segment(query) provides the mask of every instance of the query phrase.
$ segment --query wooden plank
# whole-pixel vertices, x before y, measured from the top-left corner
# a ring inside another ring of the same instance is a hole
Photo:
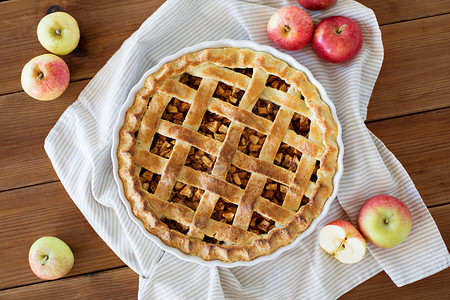
[[[450,106],[450,84],[450,50],[450,14],[385,26],[381,27],[385,52],[385,57],[381,72],[375,86],[368,110],[368,120],[376,120]]]
[[[128,268],[121,268],[115,270],[100,272],[84,276],[80,276],[42,283],[0,291],[0,298],[5,299],[33,299],[39,294],[41,298],[48,299],[55,299],[60,298],[63,294],[65,299],[135,299],[138,287],[138,276]],[[397,288],[385,273],[380,273],[342,296],[341,299],[366,299],[376,296],[377,299],[411,299],[411,294],[416,299],[432,298],[433,299],[445,299],[450,293],[450,285],[444,283],[450,281],[450,268],[420,281],[401,288]],[[435,219],[447,244],[450,242],[450,205],[446,205],[430,209],[431,213]]]
[[[367,124],[369,129],[390,149],[403,165],[410,175],[427,206],[431,206],[449,203],[450,185],[450,141],[447,137],[450,126],[450,108],[449,108],[380,121]]]
[[[379,299],[447,299],[450,294],[450,268],[414,283],[400,288],[396,287],[387,274],[383,272],[373,277],[362,284],[356,287],[341,297],[340,299],[365,299],[371,297]],[[450,244],[450,204],[429,209],[438,226],[448,249]]]
[[[72,53],[62,57],[68,65],[71,73],[71,80],[79,80],[93,77],[96,73],[129,36],[162,4],[165,0],[132,0],[125,3],[105,0],[99,1],[78,0],[74,1],[63,1],[57,2],[50,0],[22,0],[0,3],[0,64],[2,68],[2,83],[0,87],[0,94],[15,92],[22,90],[20,82],[20,76],[23,66],[34,57],[48,52],[40,44],[37,38],[36,29],[41,18],[46,15],[47,11],[62,10],[67,12],[73,16],[79,24],[81,35],[81,40],[78,48]]]
[[[0,110],[2,113],[0,120],[0,191],[23,186],[36,184],[50,181],[54,181],[58,179],[46,154],[43,147],[45,138],[60,116],[67,107],[75,101],[81,91],[87,84],[89,80],[82,81],[71,83],[66,91],[60,98],[48,102],[35,100],[25,95],[24,92],[11,94],[0,97]]]
[[[11,299],[35,300],[37,296],[41,299],[137,299],[138,287],[138,275],[129,268],[125,267],[118,269],[78,276],[60,280],[53,281],[11,289],[4,291],[0,291],[0,298],[4,300]]]
[[[450,5],[444,1],[440,0],[422,1],[424,0],[413,0],[406,2],[395,0],[387,0],[383,1],[375,0],[359,0],[360,3],[372,9],[376,15],[380,25],[409,20],[433,16],[450,12]]]
[[[450,270],[449,268],[439,273],[403,287],[397,287],[391,280],[388,275],[384,272],[379,273],[362,284],[356,287],[338,299],[344,300],[349,299],[368,299],[372,297],[379,299],[394,299],[398,300],[423,299],[448,299],[448,295],[450,294],[450,285],[447,283],[450,282]]]
[[[437,226],[439,229],[442,236],[447,247],[448,248],[450,248],[450,205],[448,204],[446,205],[430,208],[429,210],[435,221]],[[447,287],[450,288],[450,285]]]
[[[75,258],[74,268],[66,275],[71,276],[123,266],[124,264],[112,251],[95,232],[69,197],[60,183],[56,182],[25,188],[0,193],[0,210],[1,214],[0,223],[0,253],[3,258],[0,270],[0,289],[35,283],[42,281],[33,274],[28,263],[28,252],[30,247],[35,240],[43,236],[55,236],[66,242],[73,251]]]

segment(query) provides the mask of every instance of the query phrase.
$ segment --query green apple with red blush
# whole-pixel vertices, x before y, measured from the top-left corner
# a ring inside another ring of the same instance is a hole
[[[32,245],[29,251],[29,261],[30,267],[34,274],[40,278],[46,280],[52,280],[60,278],[67,274],[72,268],[74,261],[74,256],[72,251],[68,245],[63,241],[55,237],[45,236],[36,240]]]
[[[366,239],[366,240],[379,247],[388,248],[396,247],[404,241],[410,233],[412,225],[412,216],[407,206],[401,200],[389,195],[377,195],[369,199],[362,205],[357,220],[358,227],[360,231]]]

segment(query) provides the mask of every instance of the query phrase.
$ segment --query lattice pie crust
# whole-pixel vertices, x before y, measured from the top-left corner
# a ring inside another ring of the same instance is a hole
[[[333,188],[332,180],[337,168],[337,126],[326,103],[322,101],[316,88],[301,71],[291,68],[284,62],[266,53],[237,48],[204,49],[187,55],[166,64],[146,79],[144,87],[137,93],[133,105],[129,108],[121,131],[118,152],[119,174],[123,183],[125,195],[131,204],[133,212],[143,223],[146,229],[167,244],[189,254],[198,256],[205,260],[245,261],[269,254],[297,238],[320,213]]]

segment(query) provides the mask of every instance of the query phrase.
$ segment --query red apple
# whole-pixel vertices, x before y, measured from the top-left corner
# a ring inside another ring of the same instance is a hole
[[[343,263],[355,263],[360,261],[364,257],[366,250],[366,241],[359,231],[349,222],[342,220],[336,220],[329,223],[320,230],[319,235],[319,244],[322,249]]]
[[[317,26],[312,41],[312,45],[314,50],[319,57],[331,63],[342,63],[352,58],[357,55],[361,48],[363,43],[363,38],[362,33],[358,25],[352,20],[346,17],[340,16],[333,16],[322,20]]]
[[[287,6],[289,7],[284,7],[278,10],[270,19],[267,26],[267,31],[270,38],[275,44],[284,49],[292,51],[301,49],[307,45],[312,38],[313,30],[313,23],[311,17],[301,8],[294,6]]]
[[[29,252],[29,263],[32,270],[40,279],[51,280],[62,277],[70,271],[74,262],[74,257],[72,251],[66,243],[55,237],[46,236],[38,239],[32,245]]]
[[[52,100],[60,96],[66,89],[70,80],[70,75],[68,65],[59,57],[52,54],[44,54],[34,58],[27,63],[23,68],[21,76],[21,83],[24,90],[29,96],[39,100]]]
[[[337,0],[297,0],[298,3],[303,7],[309,10],[316,11],[322,10],[327,8],[336,3]]]
[[[377,195],[367,200],[361,207],[357,220],[358,226],[361,232],[369,242],[380,247],[387,248],[395,247],[404,241],[410,232],[412,224],[412,216],[407,206],[401,200],[389,195]]]

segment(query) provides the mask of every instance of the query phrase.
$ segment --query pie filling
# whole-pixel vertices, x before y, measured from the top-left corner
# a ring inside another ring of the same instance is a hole
[[[253,113],[260,116],[270,120],[270,121],[274,121],[277,113],[279,109],[278,105],[266,100],[260,99],[259,98],[252,110]]]
[[[176,142],[176,140],[170,138],[156,133],[153,139],[152,146],[151,144],[150,151],[152,153],[158,155],[165,158],[169,158],[173,150],[173,148]]]
[[[293,117],[290,124],[288,128],[294,131],[296,134],[308,137],[309,132],[310,128],[310,120],[306,117],[296,113],[294,113]]]
[[[206,136],[223,142],[227,134],[231,121],[225,117],[207,110],[204,115],[198,132]],[[170,197],[168,201],[186,206],[196,211],[204,191],[198,188],[177,181],[174,186]],[[239,141],[237,150],[251,157],[258,158],[267,136],[251,128],[245,127]],[[216,157],[192,146],[188,154],[185,165],[196,170],[211,174],[215,163]],[[293,172],[297,170],[302,155],[300,151],[282,142],[274,160],[274,164]],[[163,119],[182,126],[191,105],[173,97],[162,114]],[[211,219],[232,225],[238,206],[224,198],[220,197],[217,201],[211,216]],[[278,205],[282,206],[289,187],[273,180],[267,179],[261,196]],[[213,96],[228,103],[238,106],[242,98],[244,91],[221,82],[219,82]],[[156,133],[149,152],[169,159],[176,141],[168,137]],[[273,122],[281,106],[267,100],[258,99],[252,110],[253,113]],[[266,234],[275,227],[275,222],[253,211],[248,230],[259,235]],[[252,174],[231,164],[224,180],[244,190]],[[143,188],[150,193],[154,193],[161,178],[160,174],[155,174],[143,168],[140,173],[140,179]],[[307,137],[310,129],[310,120],[306,117],[295,113],[288,128],[299,134]],[[286,92],[290,86],[284,81],[276,76],[270,75],[265,85]],[[179,78],[181,82],[197,90],[202,79],[185,73]],[[163,217],[162,221],[171,229],[184,234],[188,233],[189,227],[172,220]],[[223,244],[223,242],[205,235],[203,241],[214,244]],[[254,69],[234,69],[234,70],[251,77]],[[320,165],[316,165],[316,169],[311,177],[311,182],[317,179],[315,173]],[[309,199],[304,195],[301,206],[308,203]]]
[[[237,209],[237,205],[233,203],[229,202],[225,199],[221,198],[220,197],[216,203],[213,213],[211,216],[211,218],[217,221],[223,222],[231,225],[233,222]]]
[[[210,174],[213,168],[216,158],[216,157],[196,148],[197,147],[191,147],[188,156],[186,160],[185,165],[194,169],[197,170]]]
[[[256,212],[253,212],[248,231],[258,234],[258,235],[263,234],[268,232],[275,227],[275,222],[272,220],[268,219]]]
[[[267,179],[262,195],[262,197],[263,197],[280,206],[283,204],[285,196],[289,189],[289,187],[281,183],[279,183],[270,179]]]
[[[173,122],[174,124],[181,125],[184,121],[186,117],[188,111],[190,107],[190,104],[183,102],[178,99],[174,98],[172,98],[170,102],[167,106],[161,118],[165,120]]]
[[[181,204],[190,208],[193,210],[196,210],[199,204],[201,198],[204,192],[204,190],[185,184],[181,182],[176,182],[171,195],[169,199],[169,203],[170,202]]]
[[[215,97],[221,100],[231,104],[238,107],[244,93],[244,91],[239,89],[240,88],[230,86],[222,82],[219,82],[213,95],[213,97]]]
[[[284,92],[287,92],[290,86],[290,85],[280,78],[274,75],[269,75],[268,80],[267,78],[266,86],[272,87],[272,88],[280,90]]]
[[[231,121],[225,117],[211,112],[210,111],[206,111],[199,129],[198,132],[208,137],[213,138],[221,142],[225,139],[228,128],[231,123]]]
[[[252,157],[259,157],[262,147],[266,139],[266,135],[248,127],[245,127],[240,139],[238,146],[238,150]]]
[[[286,169],[290,171],[294,171],[297,170],[298,165],[299,165],[302,154],[301,152],[294,148],[284,143],[281,143],[281,144],[276,155],[274,160],[274,164]]]

